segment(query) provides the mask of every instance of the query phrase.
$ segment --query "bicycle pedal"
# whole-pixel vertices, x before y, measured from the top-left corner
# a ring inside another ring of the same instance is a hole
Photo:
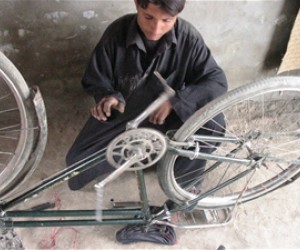
[[[177,212],[172,214],[171,219],[171,224],[179,228],[204,228],[211,227],[222,226],[229,223],[231,221],[232,215],[232,211],[229,209],[207,210],[195,209],[192,211]]]
[[[227,220],[231,214],[229,210],[227,209],[221,209],[215,210],[217,209],[212,209],[210,210],[203,210],[204,212],[207,223],[218,223],[227,221]]]
[[[55,208],[55,204],[56,206],[55,202],[45,202],[47,203],[43,203],[36,206],[31,207],[29,210],[30,211],[43,211],[43,210]]]
[[[111,199],[111,204],[112,208],[137,208],[141,207],[141,202],[135,201],[118,202],[115,202],[114,199]]]

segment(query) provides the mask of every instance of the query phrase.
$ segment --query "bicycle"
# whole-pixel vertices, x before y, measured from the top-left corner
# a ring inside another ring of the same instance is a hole
[[[233,212],[237,205],[253,200],[295,181],[300,175],[300,159],[299,155],[300,141],[300,77],[279,76],[258,81],[232,90],[203,107],[193,115],[176,131],[171,131],[164,135],[152,129],[138,127],[141,121],[147,117],[160,103],[174,94],[162,77],[156,72],[157,76],[166,90],[140,116],[128,123],[127,130],[115,138],[108,147],[67,169],[62,170],[28,190],[20,191],[22,185],[37,167],[46,145],[47,127],[45,108],[41,94],[37,87],[29,88],[20,73],[7,57],[0,53],[0,125],[0,165],[1,229],[2,235],[14,227],[26,227],[83,226],[115,224],[142,225],[148,227],[154,224],[183,228],[199,228],[225,225],[231,221]],[[40,208],[34,211],[26,211],[10,210],[18,204],[52,186],[68,179],[80,172],[92,167],[99,162],[106,158],[117,169],[96,186],[97,202],[93,210],[67,210],[53,211]],[[118,204],[112,209],[104,209],[100,206],[103,200],[102,194],[104,186],[127,170],[136,171],[141,202],[133,208],[123,207],[124,203]],[[157,175],[162,189],[169,199],[160,208],[152,208],[148,202],[143,170],[157,163]],[[191,159],[202,159],[206,161],[205,169],[200,169],[201,174],[191,173],[196,178],[187,183],[180,183],[180,177],[175,179],[174,166],[178,157],[187,157]],[[217,127],[222,126],[213,119],[219,115],[223,115],[227,126],[221,128],[226,132],[211,136],[196,133],[200,128],[204,130],[207,122],[211,122]],[[55,217],[76,218],[87,218],[89,219],[44,220]],[[210,154],[204,152],[207,148],[214,148]]]

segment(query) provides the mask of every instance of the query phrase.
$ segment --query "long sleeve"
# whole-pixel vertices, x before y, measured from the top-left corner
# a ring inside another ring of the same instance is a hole
[[[113,55],[110,54],[109,48],[105,48],[102,39],[98,44],[93,53],[82,80],[82,85],[84,89],[87,93],[91,95],[95,98],[96,102],[100,101],[104,96],[115,96],[120,101],[124,103],[125,102],[122,94],[115,89],[115,82],[112,65]]]
[[[187,65],[185,82],[181,89],[176,92],[176,96],[171,100],[174,110],[183,122],[187,120],[193,113],[215,98],[223,94],[227,91],[227,81],[223,70],[218,66],[204,42],[201,36],[195,43],[191,52],[190,61]]]

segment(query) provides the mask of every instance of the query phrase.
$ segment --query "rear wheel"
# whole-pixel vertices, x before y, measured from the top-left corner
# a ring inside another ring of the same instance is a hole
[[[17,185],[17,178],[24,169],[25,164],[29,157],[32,151],[34,140],[34,134],[33,117],[34,107],[30,98],[30,91],[22,76],[13,64],[0,52],[0,196],[9,191]]]
[[[217,147],[215,143],[200,140],[203,149],[213,148],[212,156],[231,157],[251,160],[256,163],[249,165],[245,165],[235,162],[216,161],[212,159],[207,161],[204,169],[199,169],[192,173],[184,173],[189,176],[190,184],[180,183],[180,176],[174,175],[174,166],[179,157],[176,153],[168,152],[160,163],[157,171],[162,188],[169,198],[178,203],[199,197],[203,197],[198,203],[198,208],[224,208],[233,206],[237,202],[245,202],[259,197],[278,188],[300,172],[300,77],[276,77],[243,86],[226,94],[210,103],[195,113],[175,134],[173,139],[179,142],[184,142],[190,140],[200,128],[208,130],[204,125],[211,120],[219,130],[225,129],[225,134],[219,138],[231,138],[237,141],[236,143],[228,142],[222,142]],[[213,119],[223,114],[227,129]],[[197,175],[196,171],[202,171],[201,175]]]

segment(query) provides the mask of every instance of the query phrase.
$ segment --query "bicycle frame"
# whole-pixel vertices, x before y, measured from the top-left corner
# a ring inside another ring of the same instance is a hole
[[[197,201],[207,196],[218,189],[230,184],[233,180],[220,186],[208,193],[205,193],[193,200],[169,210],[164,206],[158,215],[156,215],[151,213],[150,205],[147,198],[147,193],[144,175],[144,171],[140,170],[136,171],[137,175],[138,187],[140,195],[140,199],[141,207],[132,209],[127,208],[119,209],[110,209],[102,210],[102,214],[104,218],[102,221],[96,219],[97,210],[54,210],[56,211],[46,210],[42,211],[18,210],[6,211],[9,209],[25,201],[26,200],[34,197],[41,192],[55,185],[59,184],[88,169],[93,167],[105,159],[106,149],[102,149],[97,156],[83,163],[79,162],[71,168],[63,170],[46,179],[31,189],[20,194],[16,197],[0,205],[3,220],[1,227],[7,228],[12,227],[34,227],[77,226],[109,225],[118,224],[149,224],[153,219],[156,223],[169,224],[166,222],[162,223],[161,221],[169,216],[170,213],[184,210],[195,205]],[[65,218],[72,217],[74,218],[93,217],[88,219],[56,220],[23,220],[13,221],[10,219],[31,218],[53,218],[55,217]],[[205,155],[209,158],[209,154],[201,154],[201,160]],[[247,172],[240,175],[241,177],[251,171],[252,167]],[[113,216],[115,218],[105,219],[106,216]],[[223,223],[226,224],[229,222],[229,218]],[[174,150],[176,148],[170,148]]]
[[[96,164],[104,160],[105,156],[105,150],[102,150],[97,158],[85,163],[71,169],[66,169],[50,177],[28,191],[1,205],[1,209],[4,217],[11,218],[32,218],[75,217],[95,217],[96,213],[96,210],[71,210],[49,211],[9,211],[3,212],[6,210],[26,200],[35,196],[40,192],[52,186],[67,180],[76,172],[79,173],[92,167]],[[145,223],[145,218],[149,218],[150,212],[146,194],[143,172],[139,170],[138,174],[139,184],[139,189],[141,192],[141,198],[143,206],[142,209],[122,209],[102,210],[103,216],[126,216],[131,215],[133,218],[127,218],[104,219],[100,222],[95,219],[77,220],[59,220],[19,221],[4,220],[2,224],[3,227],[43,227],[66,226],[87,226],[96,225],[119,224],[128,224]],[[133,217],[139,216],[141,218],[135,218]]]
[[[163,220],[169,218],[171,212],[183,211],[188,208],[194,207],[199,200],[209,195],[214,191],[218,190],[231,183],[234,179],[229,181],[209,192],[203,194],[193,200],[186,202],[185,204],[177,205],[170,209],[164,204],[159,212],[154,215],[151,211],[151,207],[148,201],[144,174],[144,170],[136,170],[137,179],[141,206],[136,208],[126,208],[108,209],[102,210],[103,219],[101,221],[97,220],[97,209],[89,210],[60,210],[56,211],[46,210],[9,210],[16,205],[36,196],[41,192],[53,186],[68,180],[80,173],[91,168],[105,160],[106,152],[106,148],[96,153],[96,155],[78,163],[51,176],[30,189],[1,204],[0,208],[2,212],[2,216],[1,227],[5,228],[14,227],[43,227],[66,226],[84,226],[116,224],[149,224],[153,223],[166,224],[171,224]],[[133,121],[128,122],[127,129],[136,129],[141,122],[154,110],[163,102],[175,93],[166,83],[164,79],[156,72],[156,75],[164,86],[165,90],[158,99],[153,102],[146,110]],[[190,150],[178,149],[178,142],[170,140],[168,140],[168,149],[181,156],[200,159],[211,159],[211,155],[199,152],[198,146],[194,151]],[[198,135],[194,140],[202,140],[218,142],[227,141],[234,143],[241,143],[236,138],[212,137]],[[233,161],[250,166],[254,164],[251,160],[237,159],[226,157],[215,157],[215,159],[225,161]],[[118,169],[106,178],[107,182],[118,177],[113,173],[118,172]],[[46,218],[56,218],[54,217],[77,218],[64,220],[58,219],[43,219]],[[244,176],[254,169],[250,167],[248,171],[241,173],[240,177]],[[231,217],[230,215],[225,218],[224,224],[227,224]],[[40,220],[28,220],[28,218],[44,218]],[[45,119],[39,119],[39,122],[44,124]],[[185,143],[179,143],[183,146],[190,144],[190,142]],[[123,170],[119,170],[120,174],[125,171],[125,166]],[[45,124],[41,127],[46,129]],[[11,219],[19,219],[14,221]],[[42,133],[44,138],[45,133]]]

